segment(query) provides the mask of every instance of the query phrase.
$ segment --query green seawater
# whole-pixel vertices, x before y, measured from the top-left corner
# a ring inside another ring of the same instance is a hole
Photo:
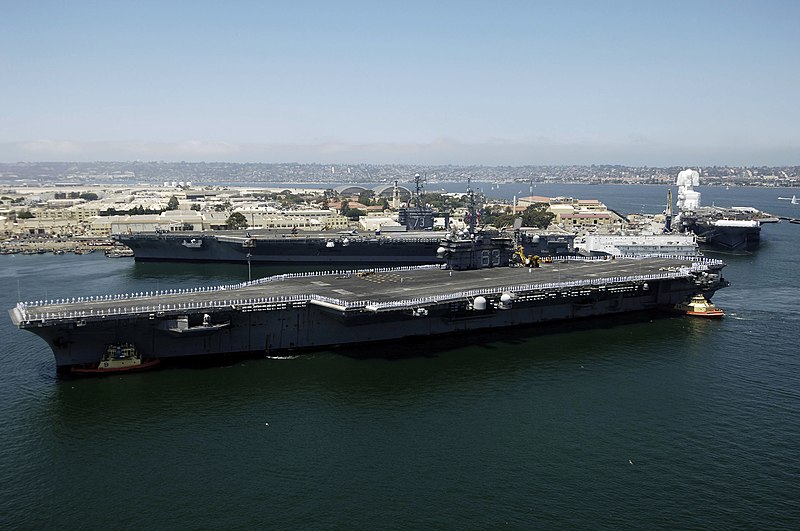
[[[632,528],[799,528],[800,508],[796,500],[800,474],[800,386],[798,289],[800,226],[783,223],[762,228],[762,247],[750,256],[722,256],[731,285],[713,298],[729,315],[719,322],[677,317],[649,321],[603,320],[594,327],[544,327],[521,333],[495,332],[470,341],[409,342],[404,358],[375,347],[376,358],[356,358],[345,351],[312,353],[300,357],[249,359],[225,366],[173,369],[95,379],[57,379],[52,355],[44,341],[0,318],[0,527],[14,529],[270,528],[337,529]],[[108,259],[97,253],[84,256],[0,256],[0,307],[11,308],[20,296],[25,300],[220,284],[247,279],[246,265],[136,264],[130,259]],[[616,187],[600,185],[575,195],[600,198],[626,212],[659,191],[654,187]],[[787,190],[724,190],[732,198],[718,203],[751,205],[786,215],[799,211],[774,199]],[[253,267],[254,276],[273,274],[276,269]]]

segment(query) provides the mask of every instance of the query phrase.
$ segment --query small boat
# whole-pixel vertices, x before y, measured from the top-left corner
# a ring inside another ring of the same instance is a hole
[[[105,251],[105,257],[112,258],[134,257],[134,251],[130,249],[126,248],[116,248]]]
[[[160,360],[156,358],[152,359],[142,359],[141,355],[137,352],[133,344],[129,343],[109,345],[106,352],[103,357],[99,362],[90,364],[72,367],[72,373],[78,375],[94,375],[116,373],[134,372],[152,369],[160,364]]]
[[[688,302],[681,303],[675,306],[676,310],[687,315],[708,318],[721,318],[725,316],[723,309],[717,307],[702,295],[698,294],[693,296]]]

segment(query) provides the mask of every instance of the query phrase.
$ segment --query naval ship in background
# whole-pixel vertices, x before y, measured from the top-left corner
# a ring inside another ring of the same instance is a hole
[[[761,224],[779,222],[779,218],[751,207],[731,207],[701,206],[700,200],[701,194],[693,188],[699,185],[699,172],[687,168],[678,174],[676,183],[678,187],[677,210],[674,222],[677,231],[694,233],[701,247],[735,253],[748,252],[757,249],[760,244]],[[667,208],[672,208],[671,201]]]
[[[414,265],[444,263],[443,259],[435,255],[443,234],[429,231],[385,232],[379,234],[361,233],[354,231],[326,232],[254,231],[216,231],[212,234],[197,232],[136,233],[115,235],[113,239],[133,250],[135,261],[172,261],[248,263],[276,265],[288,263],[302,265]],[[573,254],[574,235],[557,232],[522,230],[517,235],[527,255],[551,256]]]
[[[248,262],[264,264],[311,264],[334,265],[356,264],[375,265],[411,265],[443,262],[435,256],[440,238],[429,232],[418,231],[377,234],[360,234],[356,231],[324,232],[303,232],[260,230],[240,231],[188,232],[136,233],[115,235],[114,239],[133,250],[135,261],[176,261],[244,263]]]
[[[339,266],[344,265],[368,266],[440,264],[445,262],[437,253],[443,232],[433,231],[435,218],[443,218],[445,227],[451,227],[450,214],[437,212],[425,203],[421,189],[420,176],[416,174],[416,189],[412,201],[398,210],[399,227],[384,227],[374,232],[352,230],[336,231],[303,231],[284,229],[217,230],[210,233],[195,231],[164,231],[121,233],[113,235],[114,239],[132,250],[135,261],[174,261],[248,263],[276,265],[282,264]],[[574,254],[574,235],[558,230],[521,229],[517,226],[512,233],[517,245],[521,245],[526,255],[550,256]]]

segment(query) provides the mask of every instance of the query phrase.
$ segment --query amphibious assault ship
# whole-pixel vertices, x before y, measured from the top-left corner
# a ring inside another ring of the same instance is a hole
[[[123,345],[141,362],[174,358],[265,354],[467,333],[499,327],[519,327],[541,323],[656,310],[668,310],[698,294],[710,299],[716,290],[728,285],[720,273],[725,264],[718,260],[674,258],[597,259],[570,257],[557,258],[540,266],[535,258],[522,267],[509,267],[514,247],[511,239],[471,233],[442,240],[437,253],[447,264],[410,267],[280,275],[245,283],[208,288],[94,296],[20,303],[9,312],[14,325],[42,337],[53,350],[59,371],[75,367],[98,367],[111,347]]]

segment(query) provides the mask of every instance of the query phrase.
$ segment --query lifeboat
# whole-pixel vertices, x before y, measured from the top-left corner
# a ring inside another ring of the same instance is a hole
[[[686,315],[708,318],[721,318],[725,315],[723,309],[717,307],[702,295],[698,294],[693,296],[689,301],[676,305],[675,309]]]

